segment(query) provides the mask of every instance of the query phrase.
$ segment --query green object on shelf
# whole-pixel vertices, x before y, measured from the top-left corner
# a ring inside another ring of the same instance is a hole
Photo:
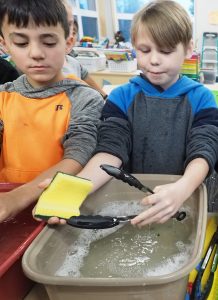
[[[214,94],[217,105],[218,105],[218,90],[216,91],[213,90],[212,93]]]

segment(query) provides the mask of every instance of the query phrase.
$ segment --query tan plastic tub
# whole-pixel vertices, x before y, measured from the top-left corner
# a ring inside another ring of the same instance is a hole
[[[195,238],[192,255],[187,264],[180,269],[170,274],[159,276],[151,276],[136,278],[78,278],[66,276],[62,277],[53,275],[63,263],[63,257],[69,247],[69,235],[72,240],[77,239],[78,231],[83,230],[67,226],[59,226],[52,228],[47,226],[28,248],[23,257],[22,265],[25,273],[29,278],[37,282],[44,284],[50,299],[55,300],[110,300],[131,300],[135,299],[140,300],[183,300],[185,296],[188,276],[191,270],[197,265],[200,260],[202,252],[206,227],[207,213],[207,198],[205,185],[201,185],[184,205],[184,209],[192,212],[191,216],[193,225],[191,229]],[[106,202],[115,199],[121,201],[128,199],[142,199],[143,193],[115,179],[114,179],[107,184],[87,199],[82,206],[81,212],[86,213],[95,212],[95,208],[101,206]],[[173,182],[179,178],[178,176],[162,175],[137,175],[136,177],[143,183],[151,188],[157,185]]]

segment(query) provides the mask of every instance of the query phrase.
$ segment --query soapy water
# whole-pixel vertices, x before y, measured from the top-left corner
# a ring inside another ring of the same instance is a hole
[[[192,223],[191,218],[187,218],[186,220],[179,222],[173,218],[164,224],[153,224],[140,229],[129,224],[121,224],[115,227],[109,229],[95,230],[82,229],[77,239],[73,241],[61,266],[56,272],[56,276],[67,276],[85,278],[115,278],[119,277],[126,278],[133,278],[151,276],[158,276],[168,274],[180,269],[189,262],[193,247],[193,242],[194,238],[190,235]],[[139,201],[115,201],[105,204],[101,209],[95,212],[96,214],[116,216],[120,216],[137,214],[146,208],[139,203]]]

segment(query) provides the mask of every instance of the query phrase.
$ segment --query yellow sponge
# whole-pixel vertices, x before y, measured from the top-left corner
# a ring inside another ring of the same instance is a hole
[[[44,219],[48,219],[49,217],[56,216],[60,218],[68,219],[72,216],[79,216],[80,214],[79,208],[91,190],[93,185],[91,181],[86,179],[71,175],[60,172],[58,172],[48,187],[41,195],[37,203],[35,211],[35,217]]]

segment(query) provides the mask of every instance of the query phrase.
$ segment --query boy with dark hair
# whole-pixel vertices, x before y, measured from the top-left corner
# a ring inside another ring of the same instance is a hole
[[[99,93],[75,77],[65,78],[62,71],[66,53],[71,46],[70,40],[67,39],[69,34],[69,27],[65,8],[61,0],[0,0],[0,29],[3,44],[19,69],[24,74],[12,83],[8,83],[0,87],[0,129],[2,138],[0,162],[0,182],[9,182],[26,183],[20,187],[10,192],[0,194],[0,222],[14,215],[36,200],[42,191],[37,186],[44,178],[51,177],[58,171],[74,174],[78,173],[91,157],[96,145],[97,127],[103,103],[103,99]]]

